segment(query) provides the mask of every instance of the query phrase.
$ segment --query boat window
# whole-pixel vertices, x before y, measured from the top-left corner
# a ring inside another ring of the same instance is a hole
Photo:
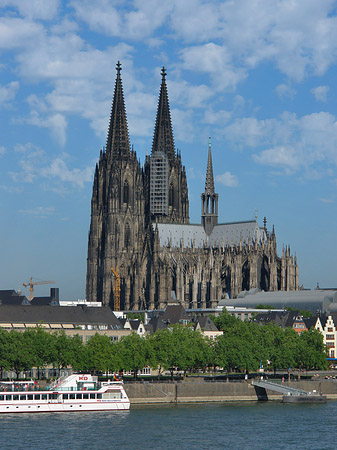
[[[49,394],[49,398],[50,400],[53,399],[57,399],[57,394],[56,394],[52,393],[54,394]]]
[[[102,394],[100,393],[97,394],[97,399],[102,399]]]
[[[76,399],[82,399],[82,394],[76,394]]]
[[[110,392],[112,391],[105,393],[103,395],[104,400],[105,399],[121,399],[122,395],[121,397],[121,393],[120,391]]]
[[[13,395],[13,400],[17,400],[15,401],[19,400],[19,395]]]
[[[68,400],[69,395],[67,394],[63,394],[63,400]]]
[[[27,397],[28,400],[33,400],[33,395],[31,394],[30,393]]]
[[[75,394],[69,394],[69,398],[71,399],[75,399]]]
[[[20,400],[27,400],[27,396],[25,395],[20,395]]]
[[[35,394],[34,397],[35,400],[40,400],[41,399],[41,395],[39,394]]]
[[[4,399],[4,395],[0,395],[0,401],[3,401]]]
[[[95,394],[91,393],[90,394],[90,399],[95,399]]]
[[[89,398],[89,394],[85,393],[84,395],[83,393],[83,399],[88,399]]]
[[[42,400],[47,400],[47,394],[42,394]]]
[[[6,401],[12,401],[12,396],[10,395],[6,395]]]

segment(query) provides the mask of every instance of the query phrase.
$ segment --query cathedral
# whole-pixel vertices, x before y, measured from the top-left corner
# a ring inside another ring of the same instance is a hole
[[[283,248],[282,256],[277,255],[275,229],[268,231],[266,218],[262,227],[258,225],[257,219],[242,222],[218,223],[218,195],[215,190],[210,139],[208,145],[208,152],[204,191],[201,195],[201,224],[190,224],[187,178],[181,155],[175,148],[170,112],[165,67],[161,73],[162,77],[151,154],[146,156],[144,166],[137,158],[136,153],[130,145],[121,74],[121,66],[118,61],[116,79],[106,146],[101,152],[95,170],[91,206],[91,220],[88,244],[86,295],[87,301],[100,301],[114,309],[131,310],[164,308],[173,290],[185,308],[205,308],[214,307],[222,297],[236,298],[241,291],[257,288],[266,291],[286,291],[299,290],[297,258],[292,256],[289,248]]]

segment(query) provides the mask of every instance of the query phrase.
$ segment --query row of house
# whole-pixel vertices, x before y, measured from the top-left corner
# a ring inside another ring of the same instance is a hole
[[[146,335],[176,324],[189,325],[211,339],[213,339],[222,334],[216,327],[207,313],[199,313],[195,311],[186,311],[180,302],[176,300],[174,296],[168,301],[164,310],[155,310],[150,312],[148,319],[143,321],[124,317],[117,318],[113,311],[108,307],[89,307],[85,304],[74,306],[61,306],[57,296],[43,297],[36,297],[31,301],[12,290],[0,291],[0,328],[10,331],[14,329],[22,331],[29,328],[39,326],[50,332],[63,330],[68,336],[79,335],[85,343],[96,333],[108,335],[113,341],[117,341],[122,337],[134,332],[142,336]],[[321,332],[328,350],[328,355],[331,360],[337,359],[336,349],[337,345],[337,312],[332,312],[325,314],[319,314],[313,317],[303,317],[298,311],[271,310],[256,314],[254,320],[258,323],[268,323],[272,322],[284,328],[292,327],[298,334],[313,327]]]
[[[291,327],[299,334],[312,328],[319,330],[323,336],[323,342],[327,347],[329,360],[337,360],[336,345],[337,347],[337,312],[333,312],[326,314],[319,314],[313,317],[304,317],[297,311],[282,311],[282,312],[270,310],[266,313],[257,314],[254,320],[259,323],[268,323],[272,322],[284,328],[287,327]]]
[[[10,331],[14,329],[20,331],[39,326],[50,332],[63,330],[68,336],[79,335],[85,344],[95,333],[108,335],[112,341],[117,341],[122,337],[134,332],[142,336],[175,324],[191,325],[196,330],[213,339],[221,333],[215,326],[209,317],[199,314],[188,314],[179,302],[173,301],[167,304],[165,310],[153,311],[149,320],[145,321],[122,317],[118,318],[108,306],[94,307],[83,304],[75,306],[61,306],[57,297],[36,297],[31,301],[12,290],[0,291],[0,328]]]

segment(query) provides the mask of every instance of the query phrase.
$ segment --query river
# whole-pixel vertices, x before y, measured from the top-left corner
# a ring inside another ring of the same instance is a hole
[[[0,415],[0,448],[20,450],[106,450],[110,449],[129,450],[164,450],[168,449],[205,450],[221,449],[236,450],[288,450],[301,448],[307,450],[333,450],[337,448],[336,433],[337,401],[331,401],[326,404],[298,405],[289,405],[273,402],[228,403],[154,406],[131,406],[131,410],[126,412],[110,412],[35,414]]]

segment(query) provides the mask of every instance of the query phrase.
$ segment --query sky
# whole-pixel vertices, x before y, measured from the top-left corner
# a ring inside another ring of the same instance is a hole
[[[86,261],[93,175],[100,149],[105,146],[118,59],[122,65],[122,77],[131,143],[142,163],[151,149],[161,78],[161,68],[165,65],[175,143],[187,171],[191,223],[200,223],[201,209],[200,195],[204,189],[209,137],[211,137],[215,187],[219,197],[219,223],[255,219],[262,226],[266,216],[268,230],[275,226],[279,255],[285,244],[298,259],[300,284],[307,288],[337,288],[337,0],[209,0],[128,0],[0,0],[0,289],[21,289],[23,294],[30,294],[22,285],[32,277],[37,281],[54,281],[55,284],[35,285],[34,295],[48,295],[50,287],[60,287],[60,299],[85,298]]]

